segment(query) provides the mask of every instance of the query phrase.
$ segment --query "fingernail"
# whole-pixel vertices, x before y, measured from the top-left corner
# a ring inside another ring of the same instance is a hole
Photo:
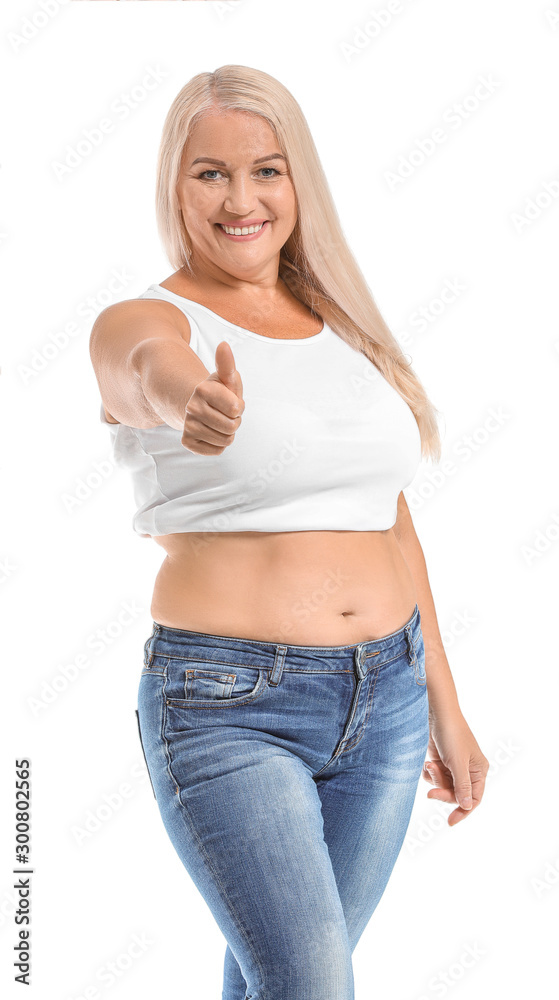
[[[471,796],[468,796],[463,798],[462,803],[463,808],[468,809],[472,807],[472,800]]]

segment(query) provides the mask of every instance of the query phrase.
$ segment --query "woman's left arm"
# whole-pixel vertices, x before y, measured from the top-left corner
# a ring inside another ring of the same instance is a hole
[[[483,754],[460,709],[457,692],[439,630],[434,602],[430,587],[424,554],[415,530],[406,500],[402,491],[398,498],[397,520],[392,529],[414,580],[424,642],[430,731],[428,750],[429,759],[424,766],[423,777],[435,786],[428,793],[428,797],[458,804],[458,808],[449,814],[448,823],[453,826],[472,812],[482,799],[489,762]]]

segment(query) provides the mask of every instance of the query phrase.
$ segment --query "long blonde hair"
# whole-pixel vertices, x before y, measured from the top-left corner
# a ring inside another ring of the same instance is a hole
[[[361,271],[345,239],[335,205],[309,127],[297,101],[283,84],[263,71],[239,65],[225,65],[212,72],[203,72],[194,76],[175,97],[164,122],[157,166],[156,203],[157,225],[168,259],[175,268],[190,271],[191,248],[176,192],[183,151],[194,123],[203,115],[214,110],[241,110],[261,116],[268,122],[287,161],[297,201],[298,217],[293,231],[280,252],[279,275],[294,295],[322,318],[344,341],[367,357],[408,404],[415,416],[420,432],[422,457],[438,461],[441,456],[441,443],[436,416],[439,412],[430,401],[422,385],[383,318]]]

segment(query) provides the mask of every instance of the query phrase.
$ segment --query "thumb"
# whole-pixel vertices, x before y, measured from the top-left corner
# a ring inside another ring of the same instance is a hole
[[[466,810],[471,809],[473,804],[472,795],[472,790],[470,776],[468,770],[463,771],[461,770],[453,775],[455,796],[459,806]]]
[[[242,398],[242,386],[240,382],[240,378],[235,366],[235,361],[231,347],[227,341],[222,341],[216,346],[215,357],[215,370],[219,380],[235,393],[238,397]]]

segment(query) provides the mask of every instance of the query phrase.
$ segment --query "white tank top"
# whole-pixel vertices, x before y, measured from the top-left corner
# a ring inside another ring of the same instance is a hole
[[[273,339],[231,323],[204,306],[153,283],[139,298],[166,299],[180,308],[189,320],[191,332],[190,346],[210,373],[215,371],[215,349],[222,340],[229,342],[242,380],[245,409],[234,440],[220,455],[197,455],[181,445],[181,431],[164,424],[146,430],[108,422],[101,405],[101,420],[110,430],[114,463],[131,473],[136,509],[131,526],[142,538],[180,532],[228,531],[384,530],[396,522],[398,493],[414,479],[421,459],[420,433],[414,414],[395,389],[362,353],[353,349],[326,324],[318,334],[302,339]]]

